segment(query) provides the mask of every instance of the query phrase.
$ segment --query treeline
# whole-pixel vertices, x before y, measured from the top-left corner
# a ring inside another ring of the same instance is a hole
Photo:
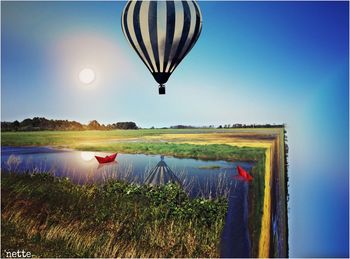
[[[220,125],[216,128],[283,128],[286,126],[283,124],[241,124],[238,123],[234,124],[230,124]]]
[[[54,130],[77,130],[102,130],[125,129],[125,130],[132,129],[139,129],[135,122],[118,122],[110,124],[100,124],[97,120],[93,120],[86,124],[82,124],[76,121],[60,120],[50,120],[43,117],[35,117],[32,119],[28,118],[21,122],[17,121],[11,122],[1,122],[1,131],[31,131]],[[268,124],[260,125],[252,124],[248,125],[235,123],[236,124],[228,124],[216,126],[212,125],[206,126],[176,125],[168,127],[163,127],[160,129],[195,129],[216,128],[220,129],[237,128],[283,128],[286,126],[282,124]],[[151,127],[151,129],[155,129],[155,127]]]
[[[170,126],[170,129],[191,129],[200,128],[198,127],[188,125],[177,125],[173,126]]]
[[[237,123],[233,124],[228,124],[216,126],[212,125],[206,126],[200,126],[182,125],[178,125],[170,126],[170,129],[196,129],[215,128],[221,129],[224,128],[226,129],[231,128],[282,128],[286,125],[280,124],[240,124]],[[162,128],[165,129],[167,128]]]
[[[1,131],[31,131],[54,130],[102,130],[125,129],[138,129],[136,123],[132,122],[119,122],[111,124],[104,125],[99,123],[98,121],[94,120],[90,122],[86,125],[80,123],[76,121],[60,120],[49,120],[45,118],[37,117],[32,118],[34,119],[26,119],[21,122],[17,121],[11,122],[1,122]]]

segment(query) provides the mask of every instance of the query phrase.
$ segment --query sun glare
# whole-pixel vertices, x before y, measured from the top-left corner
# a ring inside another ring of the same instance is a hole
[[[79,73],[79,78],[80,82],[84,84],[88,84],[92,83],[95,79],[95,74],[94,70],[93,70],[89,68],[86,68],[82,69]]]
[[[81,152],[81,158],[85,161],[91,161],[94,157],[94,153],[92,152]]]

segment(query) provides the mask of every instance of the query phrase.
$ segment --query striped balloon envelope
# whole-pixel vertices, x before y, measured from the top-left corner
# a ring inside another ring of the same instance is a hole
[[[199,37],[202,27],[202,19],[201,12],[198,5],[195,1],[128,1],[122,13],[122,29],[125,36],[131,45],[159,84],[159,94],[165,94],[165,89],[164,85],[168,80],[172,73],[195,44]]]

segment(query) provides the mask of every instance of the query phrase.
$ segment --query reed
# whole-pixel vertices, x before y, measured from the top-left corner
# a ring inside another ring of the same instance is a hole
[[[9,249],[19,246],[32,252],[35,256],[42,257],[200,257],[219,257],[220,234],[223,228],[227,205],[227,200],[222,198],[210,199],[199,198],[191,199],[179,186],[170,184],[160,187],[152,187],[126,183],[125,181],[109,180],[104,184],[89,184],[77,185],[64,178],[58,178],[48,174],[13,174],[3,173],[1,182],[2,194],[2,248]]]

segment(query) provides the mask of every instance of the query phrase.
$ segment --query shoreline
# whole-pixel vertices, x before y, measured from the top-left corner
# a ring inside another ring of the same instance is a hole
[[[95,148],[89,147],[70,147],[58,145],[3,145],[0,147],[28,148],[36,148],[40,147],[59,150],[62,151],[69,151],[92,152],[102,152],[100,153],[116,152],[122,154],[130,154],[159,155],[164,155],[170,157],[181,159],[192,159],[204,161],[208,162],[209,161],[216,161],[233,162],[231,163],[240,162],[255,163],[258,161],[251,159],[245,159],[235,158],[231,159],[219,158],[209,158],[204,155],[193,156],[183,155],[177,155],[174,153],[167,151],[161,153],[150,150],[137,151],[133,150],[124,150],[118,151],[118,146],[114,149],[111,147],[102,146],[100,147],[96,146]],[[199,143],[175,142],[177,143],[170,142],[171,144],[182,146],[180,145],[186,144],[190,145],[194,147],[199,146],[203,146]],[[148,142],[138,142],[142,144],[146,143],[150,145],[154,144],[156,145],[160,143],[154,142],[156,143]],[[208,145],[226,145],[224,144],[217,144],[209,143]],[[166,145],[169,143],[165,142],[161,145]],[[230,146],[228,143],[226,146]]]

